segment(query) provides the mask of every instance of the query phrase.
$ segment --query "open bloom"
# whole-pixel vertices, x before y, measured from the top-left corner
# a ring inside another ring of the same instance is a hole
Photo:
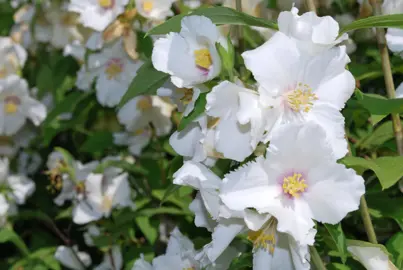
[[[113,135],[114,139],[114,143],[117,145],[121,145],[128,146],[128,148],[131,154],[135,156],[140,156],[144,147],[146,147],[149,143],[152,136],[152,132],[150,128],[146,128],[142,129],[139,129],[135,131],[129,132],[122,132],[114,133]]]
[[[34,125],[38,126],[46,117],[46,107],[38,101],[30,97],[27,82],[16,75],[11,75],[0,81],[0,108],[3,112],[0,116],[0,134],[8,135],[12,135],[22,128],[28,118],[30,119]]]
[[[343,46],[335,47],[312,56],[299,49],[295,41],[280,32],[260,47],[242,54],[247,68],[251,70],[259,85],[259,102],[265,114],[264,118],[267,134],[265,141],[269,140],[279,126],[289,123],[300,123],[308,121],[314,121],[323,127],[337,157],[341,159],[347,152],[347,146],[344,129],[344,118],[340,112],[355,89],[355,80],[351,73],[344,68],[350,60]],[[271,59],[265,62],[261,59]]]
[[[129,0],[70,0],[68,10],[79,13],[80,15],[79,19],[82,24],[86,27],[92,28],[97,31],[102,31],[119,15],[124,12],[126,6],[129,2]]]
[[[125,125],[126,129],[137,134],[141,134],[150,128],[150,124],[152,125],[157,136],[163,136],[168,134],[173,126],[170,118],[173,110],[174,110],[174,106],[157,96],[139,96],[132,99],[121,108],[118,113],[118,119],[121,124]]]
[[[170,137],[169,142],[173,149],[180,155],[185,157],[185,160],[192,160],[198,162],[202,162],[208,166],[213,166],[215,163],[217,158],[223,158],[222,154],[217,152],[214,145],[215,137],[215,130],[211,127],[215,125],[217,121],[216,120],[205,115],[202,115],[186,126],[183,130],[174,132]]]
[[[0,37],[0,80],[12,74],[19,74],[24,65],[27,58],[27,53],[25,49],[19,44],[14,42],[11,38],[7,37]]]
[[[85,252],[81,252],[79,251],[77,246],[70,247],[64,246],[58,246],[58,247],[55,253],[55,259],[59,261],[61,264],[69,269],[76,270],[85,270],[85,267],[89,267],[91,264],[91,258],[89,254]]]
[[[171,12],[171,7],[175,0],[136,0],[135,3],[136,3],[136,7],[139,13],[139,14],[148,19],[155,21],[162,21],[166,19],[168,17],[174,15],[172,11]]]
[[[280,269],[309,269],[309,265],[308,261],[309,257],[307,246],[301,246],[289,235],[283,233],[277,232],[277,222],[274,217],[268,214],[259,214],[253,210],[247,209],[243,211],[232,211],[223,205],[219,196],[222,182],[220,178],[202,164],[191,161],[187,161],[174,175],[174,183],[178,185],[185,185],[190,186],[199,191],[195,199],[190,206],[191,210],[195,212],[195,224],[199,227],[204,227],[213,232],[212,235],[212,242],[208,244],[198,253],[196,257],[203,266],[219,263],[221,256],[227,252],[230,244],[238,234],[248,232],[249,238],[254,244],[254,269],[278,269],[279,264],[285,267]],[[310,234],[312,244],[314,234]]]
[[[93,80],[96,76],[96,93],[98,102],[104,106],[111,107],[117,105],[127,90],[137,71],[143,63],[139,60],[134,61],[127,55],[123,48],[122,41],[121,39],[109,47],[105,47],[100,53],[90,54],[88,61],[88,70],[84,64],[78,74],[78,86],[81,90],[88,91]]]
[[[206,114],[215,118],[216,122],[215,127],[215,148],[217,152],[221,153],[224,157],[238,161],[242,161],[252,153],[263,136],[264,129],[263,122],[263,114],[258,101],[258,94],[251,90],[227,81],[226,80],[213,88],[211,92],[207,95]]]
[[[91,173],[80,187],[77,197],[78,201],[73,211],[73,221],[77,224],[83,224],[100,219],[103,217],[109,217],[113,208],[126,207],[135,207],[131,199],[131,191],[128,180],[128,173],[123,173],[118,175],[112,174],[97,174]]]
[[[339,32],[339,25],[331,16],[318,17],[315,12],[307,12],[300,16],[298,14],[298,9],[294,7],[289,11],[285,11],[280,13],[278,20],[279,31],[294,39],[296,42],[298,47],[310,54],[316,54],[324,51],[349,38],[348,35],[344,34],[338,38]]]
[[[211,20],[203,16],[188,16],[182,19],[181,26],[181,31],[178,33],[170,33],[164,38],[158,39],[155,43],[152,55],[152,61],[155,68],[160,71],[170,74],[172,83],[181,88],[188,88],[203,83],[212,79],[220,73],[221,69],[221,61],[215,46],[217,42],[224,41],[223,46],[226,46],[225,41],[221,36],[217,27],[213,24]]]
[[[277,229],[281,232],[290,234],[301,244],[313,244],[308,242],[311,229],[314,225],[314,220],[331,224],[335,224],[339,222],[350,212],[358,209],[360,198],[364,193],[365,189],[363,178],[357,175],[354,170],[345,168],[345,166],[337,163],[332,151],[327,142],[325,133],[321,127],[313,123],[293,124],[284,126],[272,139],[265,158],[259,157],[256,161],[248,163],[237,170],[226,175],[221,191],[221,199],[228,208],[238,211],[248,208],[254,208],[260,213],[268,213],[274,216],[278,221]]]
[[[0,160],[0,190],[3,190],[0,194],[0,220],[7,216],[16,214],[17,210],[17,205],[25,204],[26,200],[35,190],[35,183],[30,179],[26,176],[22,174],[9,174],[9,161],[6,157]]]
[[[192,242],[177,229],[176,227],[172,232],[168,244],[166,253],[155,258],[151,264],[145,261],[143,257],[134,262],[132,270],[161,270],[168,269],[172,270],[195,269],[201,269],[200,261],[195,260],[196,251]],[[202,269],[212,270],[223,270],[227,269],[231,261],[236,255],[236,251],[233,249],[229,249],[222,257],[216,266],[210,265]]]

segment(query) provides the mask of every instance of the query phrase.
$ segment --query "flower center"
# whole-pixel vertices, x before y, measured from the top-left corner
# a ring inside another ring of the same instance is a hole
[[[107,9],[112,8],[114,4],[114,0],[98,0],[98,4],[103,8]]]
[[[85,191],[85,186],[84,182],[80,182],[76,184],[75,189],[78,194],[83,194]]]
[[[106,73],[109,80],[114,79],[121,73],[123,72],[124,68],[123,60],[119,58],[112,58],[110,59],[109,59],[106,65],[106,68],[105,73]]]
[[[271,217],[267,222],[260,230],[256,231],[249,231],[248,234],[248,240],[250,240],[253,244],[253,249],[255,250],[260,248],[265,250],[272,254],[274,253],[276,242],[277,221],[275,218]]]
[[[285,193],[293,197],[294,197],[298,198],[302,192],[306,191],[305,190],[308,186],[305,181],[301,173],[293,173],[293,175],[286,177],[284,177],[282,186],[284,193]]]
[[[183,88],[177,90],[183,92],[183,95],[181,99],[179,100],[185,105],[189,104],[192,100],[193,96],[193,89]]]
[[[144,111],[145,111],[151,108],[152,106],[152,101],[150,97],[145,97],[143,98],[137,102],[137,105],[136,105],[139,110]]]
[[[15,96],[7,96],[4,100],[5,104],[4,105],[4,112],[7,114],[13,114],[17,112],[18,108],[21,103],[21,101],[19,97]]]
[[[106,212],[111,210],[113,201],[111,200],[113,199],[109,197],[111,196],[104,196],[102,202],[102,210]]]
[[[154,1],[151,1],[147,0],[149,1],[144,1],[142,7],[143,5],[143,10],[146,12],[151,12],[151,9],[152,11],[154,5],[153,2]]]
[[[211,55],[208,49],[204,48],[204,49],[195,50],[194,52],[195,60],[196,65],[200,68],[205,69],[209,69],[209,68],[212,64],[212,60]]]
[[[75,14],[71,13],[66,13],[62,15],[60,19],[60,23],[65,26],[74,26],[77,22],[77,18]]]
[[[306,84],[298,83],[298,85],[296,89],[286,94],[286,99],[289,106],[292,110],[297,112],[301,111],[306,112],[306,113],[310,111],[312,107],[315,100],[318,100],[317,96],[313,93],[312,92],[312,88],[311,88]]]
[[[1,67],[3,68],[0,68],[0,79],[2,79],[6,77],[7,75],[7,71],[5,67]]]

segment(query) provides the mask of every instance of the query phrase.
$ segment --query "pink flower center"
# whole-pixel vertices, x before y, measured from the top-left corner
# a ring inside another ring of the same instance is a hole
[[[109,80],[114,79],[121,73],[124,71],[124,64],[122,59],[120,58],[113,58],[109,59],[106,65],[105,73],[107,74]]]

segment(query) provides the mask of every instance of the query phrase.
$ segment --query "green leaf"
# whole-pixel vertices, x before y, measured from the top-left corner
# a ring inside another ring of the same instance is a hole
[[[403,231],[403,210],[402,212],[403,199],[402,197],[390,198],[384,193],[377,193],[375,194],[368,194],[366,195],[368,206],[370,209],[370,214],[376,218],[390,218],[395,220]]]
[[[51,123],[54,119],[63,113],[70,112],[72,112],[75,107],[80,101],[84,99],[89,95],[91,95],[91,92],[85,93],[77,91],[73,92],[72,92],[66,96],[63,100],[56,104],[53,110],[49,112],[43,124],[45,127]]]
[[[152,244],[154,244],[157,238],[158,232],[157,234],[157,229],[154,228],[150,223],[149,217],[143,216],[139,216],[141,217],[136,217],[136,222],[142,232],[148,241]]]
[[[57,247],[45,247],[37,250],[28,256],[18,261],[12,266],[12,270],[28,269],[37,270],[59,270],[61,269],[59,261],[56,260],[54,256]]]
[[[227,7],[212,7],[210,8],[201,8],[194,11],[186,16],[193,15],[199,15],[207,17],[211,19],[214,24],[219,25],[225,24],[234,25],[245,25],[263,27],[278,30],[278,26],[275,22],[266,20],[261,18],[254,17]],[[181,19],[186,15],[182,14],[174,17],[170,19],[164,23],[157,26],[150,30],[146,35],[161,35],[166,34],[170,32],[179,32],[181,27]]]
[[[403,113],[403,99],[401,98],[392,99],[388,99],[382,96],[374,94],[365,94],[361,95],[363,96],[362,100],[359,100],[358,103],[362,105],[365,108],[372,114],[379,115],[387,115],[391,113]]]
[[[333,240],[336,245],[339,255],[340,256],[343,263],[344,264],[345,264],[348,256],[346,240],[345,236],[340,223],[335,225],[328,224],[324,224],[324,225],[329,233]]]
[[[146,209],[141,210],[137,213],[140,215],[150,217],[156,215],[162,214],[179,215],[190,215],[193,213],[188,210],[189,209],[184,210],[173,207],[158,207],[160,208]]]
[[[358,142],[357,141],[356,147],[358,147],[364,149],[374,149],[377,147],[381,146],[381,145],[389,140],[394,138],[393,124],[392,121],[387,121],[376,127],[376,129],[367,136]]]
[[[97,131],[97,132],[88,137],[84,144],[80,147],[80,151],[90,153],[96,153],[103,152],[109,147],[113,145],[113,136],[111,132],[105,131]]]
[[[398,269],[403,269],[403,232],[400,232],[396,234],[391,238],[390,238],[386,244],[388,251],[392,254],[394,259],[394,263]]]
[[[143,175],[147,175],[148,171],[136,164],[132,164],[126,161],[122,160],[108,160],[98,165],[97,167],[94,171],[94,173],[103,173],[107,168],[112,167],[120,168],[124,170],[133,174]]]
[[[151,95],[155,94],[158,89],[168,80],[169,74],[164,73],[156,70],[153,66],[152,62],[148,61],[142,65],[138,71],[136,76],[131,83],[127,91],[120,101],[118,107],[122,107],[128,102],[135,97],[141,95]]]
[[[375,159],[370,160],[358,157],[349,156],[344,158],[339,161],[348,167],[353,168],[358,172],[356,173],[362,174],[365,170],[369,169],[373,171],[377,176],[380,182],[383,189],[387,189],[397,183],[399,179],[403,177],[403,156],[399,156],[391,157],[393,156],[382,157]]]
[[[19,235],[15,233],[13,229],[8,227],[3,227],[0,231],[0,243],[12,242],[20,251],[24,256],[28,256],[30,254],[29,250]]]
[[[178,131],[180,131],[186,128],[187,124],[188,125],[200,116],[205,110],[205,106],[207,102],[206,99],[207,93],[201,93],[195,104],[193,111],[188,115],[187,116],[182,118],[180,123],[178,127]]]
[[[367,28],[371,28],[375,27],[384,28],[392,27],[397,28],[403,28],[403,14],[393,14],[391,15],[385,15],[373,16],[366,18],[357,20],[348,25],[347,25],[340,30],[340,32],[339,36],[344,33],[348,32],[352,30]]]

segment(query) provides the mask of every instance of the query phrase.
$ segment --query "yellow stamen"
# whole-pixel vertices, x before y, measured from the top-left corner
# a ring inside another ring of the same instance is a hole
[[[7,75],[7,70],[3,67],[4,68],[0,68],[0,79],[5,78]]]
[[[106,213],[106,211],[110,211],[112,207],[112,202],[113,204],[112,198],[111,198],[108,196],[104,196],[102,202],[102,208]]]
[[[12,114],[16,113],[18,109],[18,105],[14,103],[10,102],[9,102],[5,104],[4,108],[4,112],[7,114]]]
[[[216,117],[218,118],[212,118],[214,117],[210,118],[209,117],[207,124],[208,129],[212,129],[216,127],[218,124],[220,120],[220,118]]]
[[[111,59],[108,63],[105,72],[107,75],[109,80],[116,78],[116,76],[123,72],[123,67],[121,61],[118,59]]]
[[[103,8],[108,8],[112,7],[113,3],[113,0],[98,0],[98,4]]]
[[[212,65],[212,60],[211,55],[208,49],[200,49],[194,51],[195,61],[195,62],[197,66],[202,68],[207,69]]]
[[[299,83],[297,88],[291,92],[286,95],[288,96],[286,96],[288,104],[292,110],[297,111],[309,112],[311,109],[313,105],[313,101],[318,100],[317,96],[313,93],[312,92],[312,88],[308,87],[310,86],[306,84]]]
[[[189,104],[192,100],[193,96],[193,89],[181,88],[182,89],[178,89],[178,91],[183,92],[183,97],[179,100],[185,105]]]
[[[293,175],[292,176],[284,177],[282,186],[284,193],[288,194],[294,197],[298,198],[302,192],[306,191],[305,190],[308,186],[305,181],[305,180],[300,173],[293,173]]]
[[[272,254],[274,253],[276,242],[277,221],[275,218],[271,217],[265,225],[260,230],[256,231],[249,231],[248,236],[248,240],[249,240],[254,243],[253,244],[253,249],[255,250],[260,248],[265,250]]]
[[[84,182],[79,182],[75,187],[75,189],[77,193],[82,194],[85,192],[85,186]]]
[[[60,17],[60,21],[62,25],[67,26],[74,26],[77,22],[77,16],[73,13],[65,13]]]
[[[143,4],[143,9],[145,12],[149,12],[153,9],[154,3],[153,5],[153,1],[144,1]]]
[[[152,106],[152,101],[150,97],[145,97],[143,98],[137,102],[137,108],[142,111],[144,111],[150,109]]]

